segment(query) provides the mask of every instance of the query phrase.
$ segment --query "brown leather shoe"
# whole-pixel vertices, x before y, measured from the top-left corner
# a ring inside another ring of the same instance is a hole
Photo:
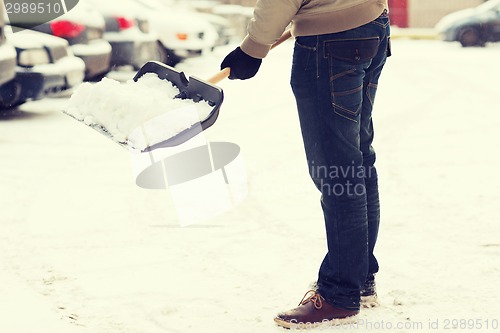
[[[379,305],[376,289],[375,277],[373,273],[367,277],[367,278],[360,292],[360,304],[361,308],[371,308],[378,307]],[[317,281],[316,281],[310,284],[311,290],[318,290]]]
[[[298,307],[283,313],[278,314],[273,320],[280,326],[290,329],[303,329],[327,326],[333,326],[352,323],[355,322],[354,316],[358,314],[360,310],[347,310],[336,307],[326,302],[326,300],[315,290],[310,290],[305,295],[299,304]]]

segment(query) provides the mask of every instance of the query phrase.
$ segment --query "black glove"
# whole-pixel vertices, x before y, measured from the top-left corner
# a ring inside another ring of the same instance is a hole
[[[230,74],[229,79],[238,79],[243,80],[248,79],[256,75],[262,62],[262,59],[255,58],[248,55],[242,51],[240,47],[237,47],[236,49],[229,53],[221,63],[221,70],[227,67],[231,68],[230,69]]]

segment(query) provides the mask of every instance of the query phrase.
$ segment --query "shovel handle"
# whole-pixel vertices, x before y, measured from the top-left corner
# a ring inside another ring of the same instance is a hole
[[[291,30],[289,29],[285,31],[277,41],[273,44],[272,45],[270,49],[272,50],[273,49],[277,46],[288,40],[291,36]]]
[[[230,73],[230,68],[228,67],[226,67],[208,79],[206,81],[212,84],[216,84],[225,79],[229,77]]]
[[[212,84],[216,84],[225,79],[229,77],[230,73],[230,68],[226,67],[208,79],[206,81]],[[276,42],[271,46],[271,50],[277,46],[281,44],[287,40],[291,37],[291,32],[290,30],[286,30]]]

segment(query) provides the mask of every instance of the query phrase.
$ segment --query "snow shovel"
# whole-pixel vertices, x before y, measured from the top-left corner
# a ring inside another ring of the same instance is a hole
[[[168,81],[181,91],[176,98],[187,99],[197,102],[204,101],[208,103],[212,108],[208,116],[200,121],[195,123],[170,137],[166,138],[160,142],[148,146],[140,152],[146,152],[161,148],[176,146],[182,144],[213,125],[218,117],[220,108],[224,97],[223,90],[210,82],[194,77],[186,78],[185,74],[165,64],[155,61],[151,61],[144,64],[136,74],[133,80],[136,81],[144,75],[148,73],[153,73],[157,75],[159,79]]]
[[[153,145],[147,147],[141,151],[146,152],[159,148],[170,147],[180,145],[213,125],[218,117],[220,108],[224,97],[222,89],[214,85],[230,76],[230,68],[225,68],[205,81],[194,77],[187,79],[183,72],[180,72],[169,66],[158,62],[152,61],[145,64],[137,73],[134,78],[135,82],[142,76],[147,73],[156,73],[160,79],[169,81],[180,90],[179,98],[186,99],[190,99],[196,102],[203,100],[208,102],[213,108],[208,117],[173,136]],[[272,49],[290,38],[292,33],[288,30],[270,47]]]
[[[179,90],[179,94],[175,98],[191,100],[196,103],[202,101],[206,102],[211,106],[211,110],[207,117],[190,125],[183,129],[170,134],[150,144],[147,141],[147,129],[144,128],[151,125],[161,129],[161,122],[168,125],[165,119],[161,119],[161,115],[145,123],[138,128],[136,132],[142,132],[146,143],[142,145],[139,149],[131,145],[129,141],[125,142],[117,142],[121,145],[132,150],[138,150],[141,152],[150,152],[156,149],[161,148],[177,146],[187,141],[213,125],[218,117],[220,108],[224,98],[223,90],[215,85],[230,75],[230,68],[225,68],[207,80],[203,80],[195,77],[186,78],[185,74],[165,64],[155,61],[150,61],[141,67],[132,80],[137,81],[147,73],[153,73],[157,75],[159,79],[168,81]],[[288,30],[272,45],[271,49],[277,46],[290,38],[292,33]],[[113,139],[112,135],[103,126],[95,125],[89,125],[93,128]],[[156,124],[151,124],[156,121]]]

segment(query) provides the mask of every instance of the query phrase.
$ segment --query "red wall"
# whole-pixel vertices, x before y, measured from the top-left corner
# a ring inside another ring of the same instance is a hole
[[[408,20],[408,0],[388,0],[389,4],[389,10],[390,8],[389,14],[392,25],[402,28],[407,28],[409,23]]]

